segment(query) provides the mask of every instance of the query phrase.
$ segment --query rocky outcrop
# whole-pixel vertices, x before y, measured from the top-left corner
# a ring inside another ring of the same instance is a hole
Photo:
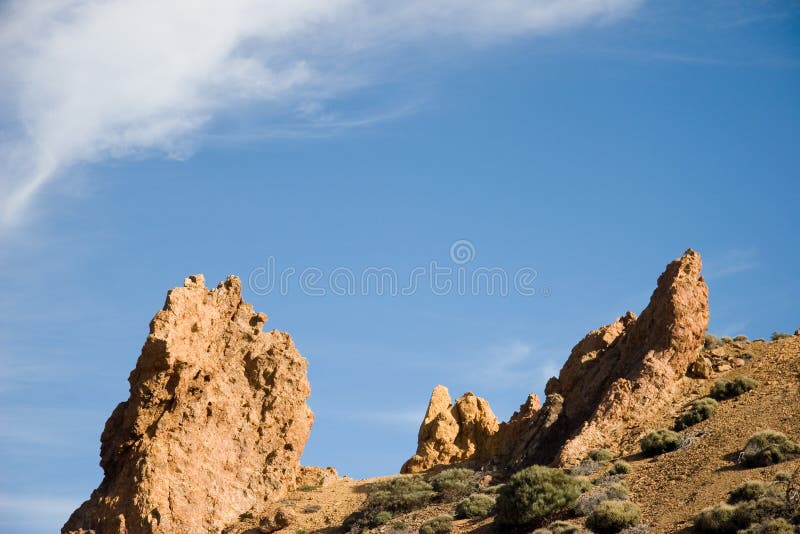
[[[306,375],[307,361],[297,352],[290,336],[280,331],[262,332],[267,317],[242,300],[240,279],[232,276],[212,290],[206,289],[202,275],[187,278],[183,287],[169,291],[165,304],[150,323],[150,332],[134,370],[129,374],[130,397],[113,411],[101,436],[101,463],[105,478],[91,496],[68,520],[61,532],[92,530],[99,534],[121,534],[231,531],[240,516],[256,517],[269,509],[272,504],[293,488],[300,469],[299,463],[314,417],[306,402],[310,390]]]
[[[401,473],[412,473],[426,470],[437,465],[453,464],[468,461],[485,461],[490,459],[493,453],[492,444],[494,435],[499,430],[499,424],[487,401],[469,392],[452,403],[447,387],[439,385],[434,389],[422,424],[419,431],[417,453],[402,466]]]
[[[489,463],[505,467],[519,467],[535,463],[573,464],[583,458],[591,448],[604,447],[618,450],[625,441],[644,429],[643,422],[670,403],[677,394],[679,385],[689,370],[706,373],[697,364],[709,320],[708,289],[701,275],[702,262],[698,253],[689,249],[682,257],[670,263],[660,277],[648,305],[639,317],[629,312],[611,323],[587,334],[572,350],[558,377],[549,379],[545,391],[547,398],[541,409],[536,409],[537,402],[529,400],[518,413],[483,440],[485,447],[471,451],[468,457],[478,464],[490,457]],[[449,436],[461,432],[461,427],[450,420],[439,439],[430,440],[430,408],[420,432],[420,448],[410,463],[423,469],[465,457],[444,453],[450,446]]]
[[[602,340],[589,342],[585,339],[576,346],[558,377],[560,392],[564,399],[563,417],[569,437],[557,459],[558,463],[569,464],[579,461],[590,449],[601,446],[617,449],[624,435],[630,435],[639,429],[639,423],[647,419],[671,401],[677,391],[679,379],[684,377],[702,348],[709,318],[708,289],[701,274],[702,262],[699,254],[689,249],[682,257],[670,263],[660,278],[648,305],[638,318],[630,313],[597,332],[604,331]]]

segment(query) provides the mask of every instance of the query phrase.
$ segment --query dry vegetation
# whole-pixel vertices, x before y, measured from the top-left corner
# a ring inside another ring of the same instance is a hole
[[[639,523],[625,532],[649,532],[654,534],[672,532],[695,532],[692,519],[704,509],[717,507],[723,515],[738,507],[740,516],[748,510],[758,513],[758,492],[765,488],[757,482],[771,483],[780,472],[791,472],[800,467],[800,459],[789,459],[776,465],[746,467],[741,461],[744,447],[755,433],[767,429],[785,434],[791,440],[800,440],[800,336],[790,336],[771,342],[734,340],[750,355],[745,366],[707,380],[695,380],[682,403],[650,422],[650,429],[671,428],[680,414],[690,413],[698,405],[694,401],[707,397],[718,380],[724,378],[735,384],[736,376],[751,376],[759,386],[718,402],[712,411],[702,406],[703,414],[685,419],[691,425],[682,425],[680,448],[650,458],[639,452],[636,443],[648,433],[637,435],[628,454],[617,460],[602,450],[594,451],[571,474],[584,485],[579,493],[570,485],[563,499],[557,501],[549,523],[542,525],[534,523],[519,532],[531,532],[539,526],[539,534],[554,532],[586,532],[586,522],[598,532],[610,532]],[[455,473],[425,477],[434,494],[425,494],[421,508],[411,509],[398,508],[385,523],[372,528],[371,533],[417,533],[426,521],[431,528],[425,532],[446,532],[436,526],[449,525],[455,533],[511,532],[513,527],[497,527],[493,516],[483,517],[487,510],[494,514],[497,488],[478,489],[476,477]],[[343,532],[342,523],[352,513],[364,509],[372,489],[385,486],[388,479],[356,481],[345,479],[313,491],[295,491],[285,503],[297,512],[297,520],[285,532]],[[766,532],[787,532],[785,520],[776,520],[760,528]],[[583,516],[563,511],[580,507]],[[585,475],[596,482],[587,486]],[[500,488],[500,498],[509,491]],[[536,501],[536,494],[527,497]]]

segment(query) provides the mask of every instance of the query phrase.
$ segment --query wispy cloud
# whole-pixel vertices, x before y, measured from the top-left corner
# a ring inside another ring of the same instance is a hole
[[[731,276],[755,269],[759,267],[759,261],[756,249],[749,248],[747,249],[732,249],[713,255],[707,256],[704,262],[704,275],[706,279],[713,280]]]
[[[405,47],[450,41],[484,44],[512,36],[550,33],[589,23],[604,23],[630,13],[640,0],[413,0],[405,2],[370,2],[366,0],[230,1],[190,0],[128,2],[121,0],[14,0],[0,6],[0,105],[3,111],[0,190],[0,225],[8,227],[21,221],[32,199],[49,181],[73,165],[114,157],[157,154],[178,159],[190,156],[201,136],[222,114],[259,102],[278,113],[301,117],[309,102],[325,102],[354,88],[374,83],[391,70],[391,56]],[[338,119],[340,127],[360,125],[364,120]]]
[[[496,388],[506,388],[510,386],[525,386],[530,388],[539,384],[543,385],[546,379],[557,374],[559,368],[555,361],[549,358],[538,357],[530,344],[517,340],[493,345],[478,353],[471,364],[463,367],[468,375],[462,378],[463,382],[479,384],[489,389]]]

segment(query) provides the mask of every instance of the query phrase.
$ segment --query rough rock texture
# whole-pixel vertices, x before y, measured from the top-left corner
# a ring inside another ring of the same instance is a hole
[[[115,408],[101,436],[101,464],[105,475],[101,484],[67,522],[61,532],[90,529],[99,534],[121,534],[230,531],[241,515],[256,516],[293,487],[300,468],[299,463],[314,417],[306,403],[310,390],[306,375],[306,360],[297,352],[290,336],[280,331],[262,332],[267,317],[242,301],[240,280],[232,276],[212,290],[206,290],[202,274],[185,279],[184,287],[170,290],[164,305],[151,322],[150,332],[134,370],[130,375],[130,398]]]
[[[401,473],[413,473],[429,469],[437,465],[458,463],[470,460],[480,461],[490,459],[493,453],[492,438],[499,428],[499,424],[487,401],[469,392],[452,403],[447,387],[439,385],[433,391],[425,417],[419,431],[417,453],[402,466]]]
[[[561,464],[571,464],[580,460],[592,448],[603,446],[617,449],[614,445],[640,421],[662,408],[671,401],[677,389],[679,379],[683,377],[702,349],[709,318],[708,289],[701,275],[702,262],[699,254],[689,249],[682,257],[670,263],[660,278],[648,305],[638,318],[629,313],[611,325],[592,333],[576,346],[558,378],[564,402],[563,415],[569,437],[556,460]],[[597,333],[604,330],[602,341],[596,341]],[[586,343],[591,336],[594,340]]]
[[[324,468],[313,466],[302,466],[296,479],[296,487],[307,486],[319,486],[321,487],[329,485],[339,480],[339,476],[335,468],[331,467]]]
[[[443,387],[435,392],[421,429],[418,453],[404,466],[404,470],[419,470],[442,464],[469,459],[478,464],[489,458],[491,463],[508,468],[538,463],[575,464],[592,448],[605,447],[619,452],[620,445],[643,430],[642,422],[669,404],[678,393],[680,383],[690,370],[708,373],[705,360],[697,365],[709,319],[708,289],[701,275],[702,262],[698,253],[689,249],[682,257],[670,263],[660,277],[648,305],[639,317],[629,312],[612,323],[589,333],[573,349],[559,376],[548,381],[545,391],[547,398],[544,406],[538,409],[538,399],[530,400],[506,423],[498,426],[496,431],[478,433],[483,439],[472,439],[477,446],[466,454],[457,454],[464,449],[454,445],[456,436],[464,432],[459,421],[448,417],[444,406],[449,404],[449,397]],[[482,412],[491,413],[487,403]]]

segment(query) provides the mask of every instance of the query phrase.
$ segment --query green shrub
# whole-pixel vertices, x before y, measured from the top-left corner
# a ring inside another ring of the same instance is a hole
[[[419,534],[449,534],[452,530],[452,517],[448,515],[440,515],[429,520],[422,524],[419,529]]]
[[[639,508],[636,504],[629,501],[611,500],[601,503],[587,518],[585,523],[587,528],[599,534],[611,534],[619,532],[623,529],[637,525],[640,521],[641,513]]]
[[[506,485],[500,489],[496,504],[497,522],[501,525],[516,526],[541,524],[545,521],[571,508],[585,487],[585,482],[575,478],[558,469],[539,466],[533,466],[514,474]]]
[[[604,487],[599,487],[592,490],[579,496],[574,507],[575,514],[584,516],[591,514],[602,503],[606,501],[628,500],[628,489],[623,485],[618,483],[614,483]]]
[[[391,479],[370,484],[367,488],[368,495],[362,509],[352,514],[345,519],[343,526],[348,529],[356,532],[384,524],[395,514],[409,512],[423,507],[430,503],[436,494],[431,485],[426,482],[418,475],[396,477]]]
[[[721,345],[721,342],[719,338],[713,334],[707,333],[704,340],[704,348],[709,350],[717,347]]]
[[[318,490],[321,486],[313,485],[302,485],[298,487],[297,488],[298,491],[306,492],[310,492]]]
[[[733,342],[733,340],[731,337],[727,336],[724,336],[719,339],[725,344],[729,344]]]
[[[777,496],[779,491],[778,486],[762,481],[748,481],[731,491],[727,500],[727,504],[736,504],[749,501],[753,501],[767,497]]]
[[[791,440],[783,433],[771,430],[763,430],[753,435],[748,441],[740,455],[740,460],[745,466],[752,467],[761,467],[779,463],[800,456],[800,444]]]
[[[616,475],[629,474],[632,470],[631,464],[626,461],[622,460],[618,460],[613,463],[612,469],[608,473]]]
[[[781,499],[777,497],[768,497],[752,501],[747,501],[737,505],[733,515],[733,523],[740,529],[745,529],[752,525],[780,516],[785,512],[785,502]]]
[[[719,401],[733,398],[753,389],[757,386],[757,382],[749,376],[741,375],[732,380],[724,379],[717,380],[713,386],[710,393],[710,397]]]
[[[682,430],[707,419],[713,414],[717,407],[718,403],[713,398],[705,397],[693,402],[688,410],[676,418],[674,426],[675,430]]]
[[[590,460],[598,462],[606,462],[610,461],[614,458],[614,454],[610,450],[603,448],[594,449],[589,452],[587,456]]]
[[[377,526],[383,525],[389,522],[393,517],[391,512],[386,511],[382,511],[377,513],[374,517],[373,524]]]
[[[496,485],[490,486],[482,490],[483,493],[490,494],[498,494],[500,490],[504,485],[505,484],[500,484]]]
[[[739,530],[734,522],[734,513],[737,507],[727,504],[721,504],[716,506],[705,508],[693,517],[693,525],[696,532],[703,534],[736,534]]]
[[[480,518],[490,516],[493,510],[496,499],[486,494],[476,493],[459,502],[455,509],[456,517],[461,518]]]
[[[654,456],[675,450],[679,448],[681,441],[680,435],[673,431],[668,429],[661,429],[652,431],[643,438],[640,443],[641,450],[647,456]]]
[[[772,341],[776,341],[778,340],[787,338],[792,337],[792,335],[788,333],[782,333],[776,331],[772,333],[771,338]]]
[[[744,534],[795,534],[796,531],[794,526],[785,519],[781,518],[767,520],[754,526],[752,526],[744,531]]]
[[[749,341],[749,338],[745,335],[738,335],[734,337],[733,340],[737,342],[745,342]]]
[[[431,478],[430,482],[434,490],[442,496],[446,500],[456,500],[471,494],[477,490],[477,482],[475,472],[471,470],[462,468],[451,468],[443,471]]]
[[[740,354],[740,357],[745,360],[750,360],[754,358],[754,355],[750,352],[744,352]]]
[[[555,521],[546,527],[537,529],[533,531],[533,534],[579,534],[584,531],[579,527],[566,521]]]

